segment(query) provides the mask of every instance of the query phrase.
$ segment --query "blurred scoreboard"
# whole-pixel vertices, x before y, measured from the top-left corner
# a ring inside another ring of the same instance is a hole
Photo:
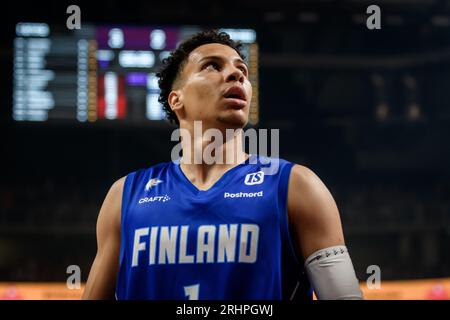
[[[110,122],[145,123],[164,120],[165,115],[158,100],[159,90],[156,74],[162,65],[162,61],[181,42],[202,29],[197,27],[151,27],[83,25],[80,30],[69,30],[65,28],[52,27],[43,23],[19,23],[16,27],[16,37],[14,41],[13,110],[13,118],[18,121]],[[258,46],[256,42],[256,31],[249,29],[220,29],[230,34],[234,40],[241,41],[244,45],[243,51],[249,68],[253,91],[249,122],[254,125],[259,121],[258,87]]]

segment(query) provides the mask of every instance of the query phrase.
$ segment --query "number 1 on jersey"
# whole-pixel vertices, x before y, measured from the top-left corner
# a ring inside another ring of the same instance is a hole
[[[185,297],[186,296],[187,296],[189,300],[199,300],[199,284],[195,284],[195,285],[188,286],[184,286]]]

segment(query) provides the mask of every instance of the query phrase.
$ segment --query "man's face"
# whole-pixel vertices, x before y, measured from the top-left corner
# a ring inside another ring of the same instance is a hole
[[[180,76],[180,86],[173,91],[178,92],[180,109],[174,108],[181,123],[185,121],[189,123],[200,120],[208,127],[225,128],[231,128],[235,129],[244,127],[248,120],[249,109],[252,95],[252,87],[248,77],[248,68],[237,52],[232,48],[221,44],[213,43],[200,46],[191,52]]]

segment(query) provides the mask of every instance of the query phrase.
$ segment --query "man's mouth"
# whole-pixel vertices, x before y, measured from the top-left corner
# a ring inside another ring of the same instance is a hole
[[[237,86],[233,86],[231,87],[225,91],[224,95],[223,95],[226,100],[228,105],[235,109],[242,109],[246,107],[247,101],[246,97],[245,92],[241,87]]]
[[[237,86],[233,86],[226,90],[224,97],[228,99],[236,99],[246,101],[246,97],[245,92],[242,87]]]

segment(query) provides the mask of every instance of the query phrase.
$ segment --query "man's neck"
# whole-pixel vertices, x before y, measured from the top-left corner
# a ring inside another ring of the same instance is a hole
[[[206,130],[201,134],[187,131],[186,129],[185,133],[189,132],[189,134],[182,135],[182,142],[183,156],[180,162],[181,169],[189,180],[200,190],[207,190],[219,180],[225,172],[238,165],[244,162],[248,159],[249,155],[244,152],[242,142],[242,130],[237,130],[231,135],[229,131],[227,136],[225,132],[216,131],[216,133],[221,133],[222,141],[219,139],[211,139],[211,135],[207,134]]]

